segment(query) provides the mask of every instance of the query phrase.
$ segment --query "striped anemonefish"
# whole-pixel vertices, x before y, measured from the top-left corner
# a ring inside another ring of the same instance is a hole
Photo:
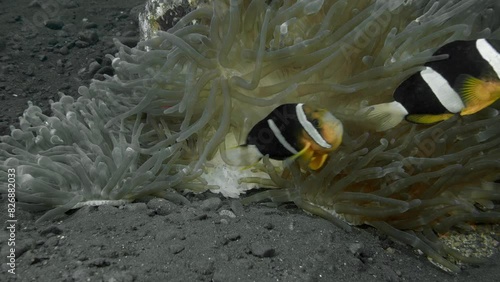
[[[500,40],[480,39],[471,41],[454,41],[439,48],[433,55],[449,55],[447,59],[426,63],[423,70],[414,74],[400,84],[393,94],[394,102],[374,105],[361,109],[358,114],[366,117],[376,124],[377,131],[383,131],[394,127],[404,119],[410,122],[428,124],[445,120],[456,114],[463,116],[473,114],[490,105],[500,98]]]
[[[254,125],[248,134],[245,144],[238,147],[254,152],[254,159],[249,161],[254,163],[261,159],[264,155],[269,155],[269,158],[277,160],[293,159],[298,158],[301,165],[306,166],[313,170],[318,170],[324,165],[329,153],[335,150],[341,143],[343,132],[343,127],[341,122],[328,111],[324,109],[314,109],[302,103],[296,104],[284,104],[279,106],[263,119]],[[246,154],[247,158],[251,154]]]

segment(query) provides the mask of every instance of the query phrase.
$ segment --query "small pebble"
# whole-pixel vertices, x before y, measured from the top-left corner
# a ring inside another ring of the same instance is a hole
[[[165,199],[161,198],[154,198],[147,202],[147,207],[152,210],[157,214],[162,216],[167,215],[171,213],[177,209],[177,205]]]
[[[99,41],[99,37],[96,31],[94,30],[85,30],[83,31],[78,33],[78,39],[82,41],[86,42],[90,44],[94,44]]]
[[[57,246],[59,245],[59,240],[58,236],[52,236],[45,240],[44,244],[43,246],[48,249],[52,249]]]
[[[36,243],[34,239],[30,238],[17,242],[16,241],[16,246],[15,250],[16,258],[18,258],[26,252],[36,247]]]
[[[222,200],[216,197],[212,197],[205,200],[201,203],[200,208],[205,211],[214,211],[218,209],[221,204]]]
[[[60,54],[65,55],[69,54],[69,50],[67,46],[64,46],[60,48],[59,51]]]
[[[104,258],[98,258],[90,260],[87,263],[88,266],[95,267],[105,267],[110,265],[111,264],[109,260]]]
[[[359,243],[352,243],[354,244],[350,244],[349,247],[350,252],[353,254],[359,253],[359,252],[363,246],[363,244]]]
[[[136,46],[139,41],[139,38],[137,37],[122,37],[118,38],[120,42],[126,46],[131,47],[131,48]]]
[[[236,216],[233,212],[229,210],[224,209],[220,211],[219,214],[219,215],[224,216],[226,216],[230,218],[235,218]]]
[[[274,229],[274,225],[272,223],[266,222],[268,223],[265,223],[263,227],[268,230],[270,230]]]
[[[96,28],[99,26],[96,23],[92,22],[86,22],[83,27],[85,28],[83,29],[89,29]]]
[[[47,28],[54,30],[61,30],[63,27],[64,26],[64,22],[60,20],[50,19],[44,23]]]
[[[235,241],[240,239],[241,237],[241,235],[239,233],[235,232],[233,233],[229,233],[231,234],[226,235],[226,238],[230,241]]]
[[[243,215],[244,211],[243,205],[242,204],[240,200],[231,200],[230,205],[231,210],[235,213],[234,214],[239,216]]]
[[[182,244],[176,243],[174,243],[169,246],[170,253],[171,252],[173,254],[177,254],[183,251],[185,248]]]
[[[261,242],[255,242],[251,244],[251,248],[250,249],[252,254],[257,257],[261,258],[266,257],[271,257],[275,256],[276,253],[274,248],[271,246],[265,243]]]
[[[76,42],[75,40],[75,46],[79,48],[85,48],[91,45],[87,42],[81,40],[77,40]]]
[[[58,235],[63,233],[63,230],[59,228],[59,227],[55,225],[51,225],[41,231],[40,230],[40,235],[44,236],[49,234],[51,233],[55,235]]]

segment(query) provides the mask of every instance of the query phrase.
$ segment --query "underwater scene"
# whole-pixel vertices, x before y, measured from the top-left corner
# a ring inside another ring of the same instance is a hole
[[[79,87],[77,98],[61,93],[59,100],[50,102],[50,115],[32,102],[7,135],[0,137],[0,190],[5,198],[14,191],[9,183],[15,182],[16,207],[39,214],[38,222],[51,220],[69,211],[88,206],[119,206],[152,196],[185,203],[187,193],[217,193],[227,198],[239,199],[245,206],[271,202],[276,205],[290,203],[347,231],[363,226],[371,226],[392,239],[422,252],[435,265],[448,273],[460,272],[462,264],[485,262],[485,256],[471,254],[444,241],[451,232],[474,231],[477,225],[500,223],[500,5],[498,1],[370,0],[349,1],[345,0],[225,0],[173,1],[148,0],[139,16],[141,39],[134,48],[114,39],[117,54],[107,54],[115,74]]]

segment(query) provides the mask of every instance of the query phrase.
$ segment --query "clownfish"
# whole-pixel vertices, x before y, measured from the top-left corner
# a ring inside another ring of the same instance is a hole
[[[394,127],[404,119],[413,123],[430,124],[445,120],[456,114],[463,116],[473,114],[492,104],[500,98],[500,40],[479,39],[471,41],[455,41],[442,46],[433,55],[449,55],[447,59],[426,63],[423,70],[412,75],[398,86],[393,95],[394,102],[373,105],[362,109],[357,113],[376,124],[376,131],[383,131]]]
[[[324,165],[329,153],[338,148],[342,141],[343,129],[343,124],[328,111],[324,109],[314,109],[302,103],[284,104],[277,107],[263,119],[256,123],[250,131],[247,136],[245,144],[238,146],[240,148],[254,153],[244,154],[249,161],[254,163],[261,159],[263,156],[268,155],[270,159],[278,160],[293,159],[299,159],[300,164],[308,167],[312,170],[318,170]]]

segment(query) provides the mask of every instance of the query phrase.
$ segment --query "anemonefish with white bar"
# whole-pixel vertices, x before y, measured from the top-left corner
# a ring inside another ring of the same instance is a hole
[[[425,64],[425,69],[412,75],[398,86],[393,95],[394,102],[369,106],[359,111],[357,115],[362,115],[375,124],[377,131],[383,131],[392,128],[405,119],[409,122],[427,124],[438,122],[449,118],[456,114],[463,116],[473,114],[489,106],[500,98],[500,40],[480,39],[471,41],[454,41],[439,48],[433,55],[449,55],[447,59],[429,62]]]
[[[254,162],[266,155],[271,159],[280,160],[291,159],[299,159],[300,164],[308,167],[312,170],[317,170],[321,168],[327,159],[329,153],[338,148],[342,141],[343,129],[342,123],[328,111],[324,109],[314,109],[302,103],[295,104],[284,104],[279,106],[263,119],[254,125],[248,134],[245,144],[238,147],[253,153],[248,153],[244,154],[248,160],[254,158]]]

